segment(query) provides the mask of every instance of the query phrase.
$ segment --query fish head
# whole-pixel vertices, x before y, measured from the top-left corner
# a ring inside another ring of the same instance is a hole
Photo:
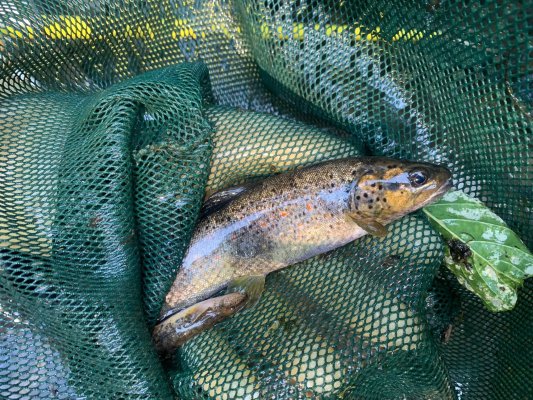
[[[369,157],[368,168],[354,183],[349,196],[349,211],[355,218],[372,220],[384,225],[439,199],[452,187],[451,174],[447,168],[433,164],[420,162],[415,162],[379,157]]]

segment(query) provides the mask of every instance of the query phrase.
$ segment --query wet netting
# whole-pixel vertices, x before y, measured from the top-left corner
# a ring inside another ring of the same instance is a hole
[[[366,154],[391,156],[445,164],[453,171],[455,187],[486,202],[533,249],[533,133],[532,6],[525,1],[482,1],[244,0],[99,0],[91,2],[54,0],[9,0],[0,2],[0,397],[8,399],[333,399],[533,399],[533,280],[526,281],[514,311],[492,314],[442,266],[443,241],[419,212],[393,223],[385,238],[365,237],[342,248],[268,276],[264,294],[254,308],[239,314],[192,339],[163,363],[156,354],[150,334],[195,227],[203,199],[219,189],[329,159]]]

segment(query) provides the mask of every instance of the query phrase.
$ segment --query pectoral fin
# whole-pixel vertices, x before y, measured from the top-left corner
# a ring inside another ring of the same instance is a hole
[[[264,289],[265,285],[265,275],[251,275],[237,278],[230,282],[227,289],[228,293],[232,292],[236,292],[243,293],[247,295],[247,302],[246,307],[252,307],[259,299]]]
[[[357,225],[363,229],[368,233],[374,236],[382,237],[386,236],[388,232],[387,228],[378,222],[369,219],[365,219],[365,218],[356,214],[350,213],[349,216]]]

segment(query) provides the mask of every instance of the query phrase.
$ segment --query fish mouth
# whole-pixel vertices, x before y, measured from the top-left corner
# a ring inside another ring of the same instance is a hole
[[[436,195],[437,196],[442,196],[447,192],[453,188],[453,182],[451,177],[446,180],[446,182],[437,190]]]
[[[449,190],[453,188],[453,184],[451,176],[436,190],[434,194],[427,199],[422,203],[420,204],[419,208],[421,208],[425,206],[438,200],[446,194]]]

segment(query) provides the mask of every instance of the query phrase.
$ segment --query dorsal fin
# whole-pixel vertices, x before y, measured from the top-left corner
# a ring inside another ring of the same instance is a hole
[[[219,191],[213,194],[205,200],[200,211],[200,220],[215,212],[221,209],[229,203],[244,193],[248,191],[260,183],[256,181],[252,181],[237,186],[233,186]]]

